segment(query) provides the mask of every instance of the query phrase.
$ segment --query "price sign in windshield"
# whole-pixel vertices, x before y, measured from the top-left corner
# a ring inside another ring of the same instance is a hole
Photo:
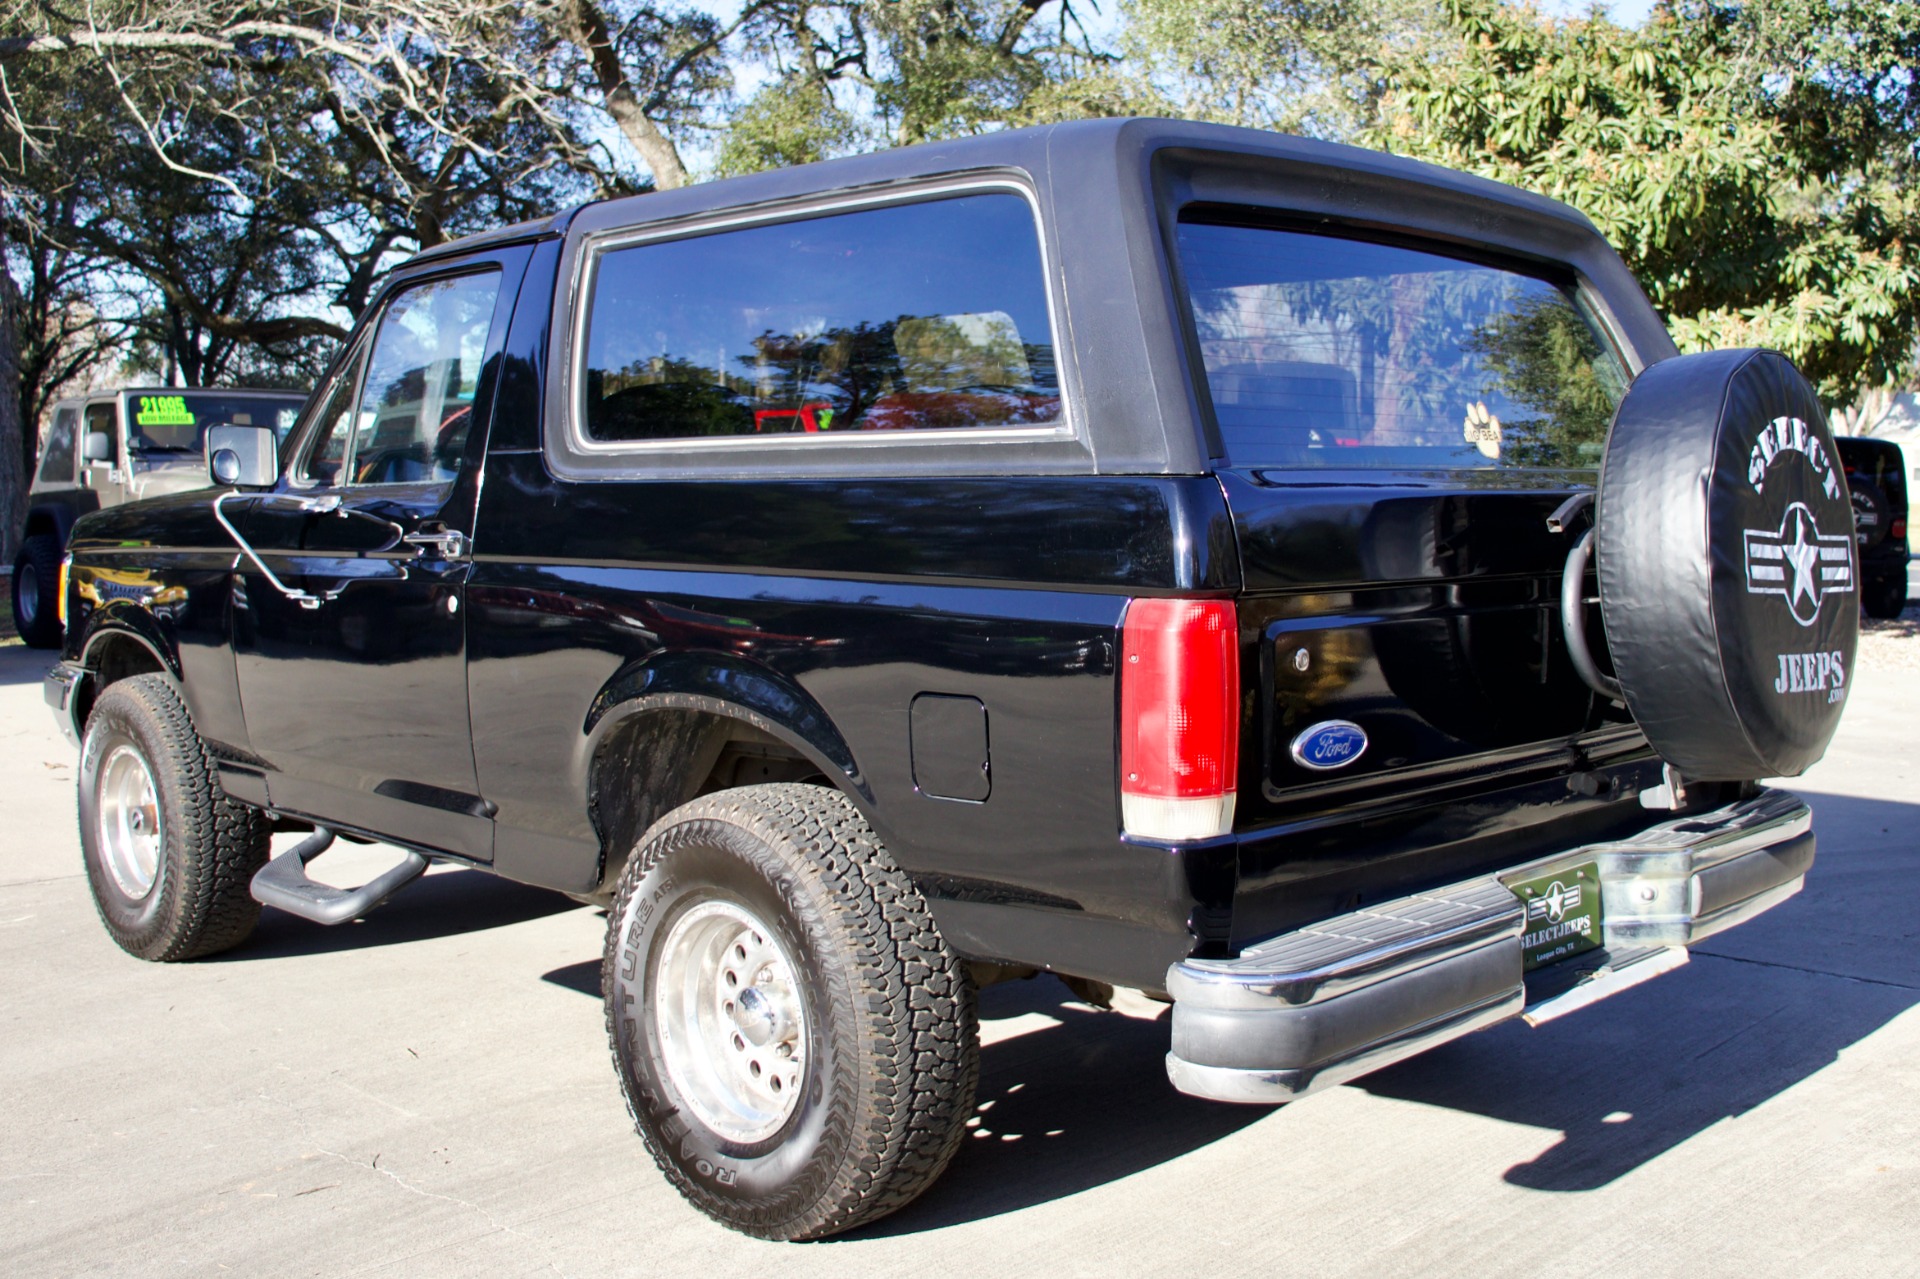
[[[182,396],[139,396],[135,421],[139,426],[193,426],[197,420]]]

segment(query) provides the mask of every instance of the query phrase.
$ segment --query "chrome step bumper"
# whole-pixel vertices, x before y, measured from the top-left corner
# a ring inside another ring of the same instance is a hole
[[[43,678],[43,698],[53,711],[58,726],[71,745],[78,747],[80,740],[80,726],[76,723],[75,714],[78,693],[90,674],[83,665],[62,660],[49,670]]]
[[[1216,1100],[1270,1103],[1294,1100],[1516,1015],[1537,1023],[1583,1006],[1685,962],[1685,947],[1758,914],[1799,891],[1815,853],[1810,811],[1797,797],[1781,791],[1766,791],[1717,811],[1661,823],[1627,840],[1583,846],[1488,876],[1356,911],[1264,941],[1231,960],[1189,959],[1169,969],[1168,990],[1174,1000],[1169,1076],[1180,1091]],[[1522,975],[1523,904],[1506,885],[1588,862],[1597,863],[1602,883],[1603,948]]]

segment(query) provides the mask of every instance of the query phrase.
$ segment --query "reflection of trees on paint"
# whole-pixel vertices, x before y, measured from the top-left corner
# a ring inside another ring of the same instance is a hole
[[[1051,345],[1022,343],[1012,318],[999,311],[969,315],[914,317],[786,334],[768,329],[752,340],[752,351],[732,356],[721,369],[685,358],[652,357],[615,372],[590,372],[588,400],[592,434],[601,439],[653,439],[735,434],[989,426],[1052,421],[1060,414]]]

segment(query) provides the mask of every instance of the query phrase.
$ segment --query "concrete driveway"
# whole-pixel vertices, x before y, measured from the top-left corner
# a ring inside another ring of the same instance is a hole
[[[1511,1023],[1287,1109],[1236,1108],[1182,1098],[1164,1082],[1165,1011],[1142,1001],[1100,1014],[1047,979],[987,991],[981,1113],[945,1180],[909,1209],[855,1236],[802,1247],[749,1241],[706,1222],[664,1185],[629,1127],[606,1055],[596,974],[603,920],[597,911],[467,870],[440,869],[365,921],[330,931],[270,911],[252,943],[218,960],[163,968],[123,956],[99,928],[80,869],[73,815],[73,753],[53,730],[38,689],[46,655],[0,647],[0,1274],[24,1275],[930,1275],[1740,1274],[1920,1274],[1920,690],[1913,673],[1862,670],[1839,745],[1798,787],[1815,803],[1821,853],[1806,893],[1702,950],[1687,968],[1536,1031]]]

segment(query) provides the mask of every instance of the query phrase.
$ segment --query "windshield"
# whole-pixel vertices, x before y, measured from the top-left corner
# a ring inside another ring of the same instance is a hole
[[[129,395],[128,441],[133,452],[145,454],[198,454],[203,451],[205,430],[211,425],[248,425],[273,427],[277,438],[284,441],[306,399],[301,395],[242,395],[219,392],[185,391]]]
[[[1270,227],[1184,221],[1178,228],[1178,249],[1217,424],[1229,459],[1234,465],[1286,467],[1597,467],[1611,418],[1629,382],[1626,371],[1570,288],[1519,272],[1403,247]]]

